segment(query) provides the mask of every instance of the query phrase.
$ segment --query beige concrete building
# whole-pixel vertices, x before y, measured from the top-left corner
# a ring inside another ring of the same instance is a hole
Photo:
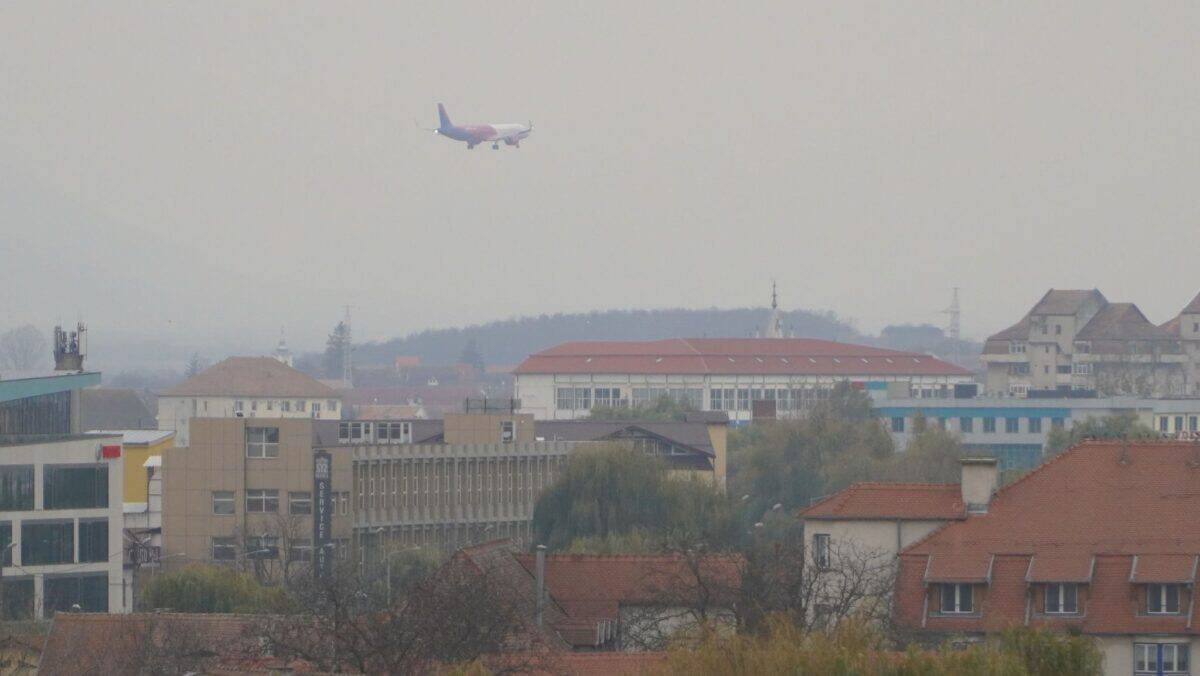
[[[1128,395],[1153,397],[1200,394],[1200,297],[1193,301],[1176,318],[1158,327],[1132,303],[1111,303],[1097,290],[1051,290],[1016,324],[987,338],[982,357],[987,366],[986,392],[993,395],[1025,397],[1032,391],[1094,391],[1103,396]]]
[[[192,420],[191,446],[169,450],[163,461],[163,556],[185,561],[239,560],[261,549],[274,550],[250,557],[288,563],[291,558],[306,561],[312,546],[313,453],[326,450],[333,458],[334,536],[353,548],[361,544],[362,555],[408,546],[456,547],[502,536],[528,545],[534,505],[542,490],[558,477],[570,452],[588,444],[625,443],[663,460],[669,471],[699,476],[715,482],[724,475],[725,425],[714,418],[687,422],[535,422],[532,415],[488,411],[447,415],[445,419],[405,421],[217,418]]]
[[[191,442],[187,448],[172,448],[163,456],[163,562],[168,565],[175,562],[256,560],[274,572],[291,572],[292,564],[305,564],[312,559],[314,498],[313,446],[315,420],[305,419],[198,418],[191,421]],[[332,447],[332,487],[335,503],[332,522],[334,539],[347,551],[351,534],[351,454]]]
[[[158,429],[176,431],[176,446],[190,445],[189,422],[192,418],[258,418],[277,419],[303,418],[325,420],[339,420],[342,413],[341,398],[337,391],[273,357],[229,357],[158,396]]]

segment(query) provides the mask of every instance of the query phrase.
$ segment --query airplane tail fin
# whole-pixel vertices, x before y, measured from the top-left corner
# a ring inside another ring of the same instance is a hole
[[[447,114],[443,104],[439,103],[438,108],[440,127],[447,128],[454,126]]]

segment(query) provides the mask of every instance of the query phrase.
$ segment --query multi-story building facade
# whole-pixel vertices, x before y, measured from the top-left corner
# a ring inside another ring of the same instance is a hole
[[[725,416],[703,416],[697,420],[665,423],[591,421],[538,423],[528,414],[486,411],[449,415],[443,420],[401,420],[193,419],[192,444],[163,454],[163,557],[180,560],[240,560],[257,549],[278,549],[252,557],[286,564],[293,549],[299,562],[307,560],[313,527],[313,453],[327,452],[333,460],[334,538],[359,544],[367,552],[404,546],[435,546],[449,549],[485,539],[505,537],[528,544],[534,505],[542,490],[557,478],[571,451],[589,444],[623,443],[662,459],[668,471],[693,475],[722,484],[725,465]]]
[[[3,615],[7,618],[51,618],[56,611],[67,611],[76,606],[87,612],[125,612],[122,567],[123,537],[121,436],[117,435],[83,434],[0,439],[0,548],[3,552]]]
[[[1161,326],[1154,325],[1133,303],[1111,303],[1097,290],[1049,290],[1020,322],[987,338],[982,357],[987,366],[986,392],[993,395],[1026,397],[1030,392],[1061,391],[1093,391],[1105,395],[1161,396],[1200,393],[1200,381],[1196,380],[1200,348],[1200,309],[1200,299],[1194,300],[1176,319]]]
[[[875,400],[875,412],[890,433],[898,449],[903,451],[913,436],[919,433],[921,424],[946,430],[959,437],[969,452],[996,458],[1003,470],[1028,468],[1041,463],[1046,442],[1052,430],[1059,428],[1069,429],[1074,423],[1116,414],[1134,413],[1139,421],[1148,426],[1155,422],[1160,401],[1133,397],[1032,399],[1005,397],[979,397],[935,401],[907,398]]]
[[[902,389],[921,397],[950,397],[955,386],[973,383],[970,371],[928,355],[809,339],[786,338],[702,339],[644,341],[573,341],[533,354],[515,369],[515,395],[521,402],[521,410],[540,420],[567,420],[587,417],[594,407],[644,406],[667,396],[700,411],[724,411],[734,423],[751,420],[757,407],[779,417],[793,415],[825,397],[833,386],[843,381],[865,389]]]
[[[966,518],[951,522],[900,552],[893,619],[901,630],[928,634],[931,640],[981,636],[1013,626],[1033,626],[1094,636],[1104,654],[1104,674],[1187,674],[1200,641],[1200,630],[1194,620],[1194,599],[1200,555],[1200,502],[1194,500],[1198,449],[1194,442],[1090,442],[1079,445],[997,492],[983,508],[968,509]]]
[[[188,448],[170,448],[162,457],[162,559],[165,565],[198,561],[252,562],[267,573],[287,575],[310,564],[314,555],[314,449],[314,423],[311,418],[273,418],[197,418],[190,420],[191,438]],[[352,520],[350,502],[351,454],[331,453],[332,539],[342,552],[348,551]]]
[[[324,420],[341,418],[341,397],[335,390],[273,357],[232,357],[217,363],[158,396],[158,429],[176,432],[176,446],[188,446],[190,442],[189,421],[193,418],[308,418]]]

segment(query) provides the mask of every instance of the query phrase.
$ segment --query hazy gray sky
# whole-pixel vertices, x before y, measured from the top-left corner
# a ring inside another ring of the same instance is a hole
[[[1164,322],[1200,290],[1200,3],[719,3],[315,3],[287,2],[6,2],[0,5],[0,325],[85,317],[96,331],[136,331],[185,339],[272,343],[281,326],[300,347],[317,346],[345,303],[353,304],[358,336],[374,338],[523,314],[605,308],[761,305],[774,275],[786,306],[836,310],[871,331],[891,322],[938,322],[953,285],[963,286],[964,331],[979,337],[1016,320],[1047,287],[1098,287],[1111,299],[1137,302],[1153,321]],[[518,149],[465,148],[415,128],[434,125],[439,100],[457,122],[535,122],[535,133]]]

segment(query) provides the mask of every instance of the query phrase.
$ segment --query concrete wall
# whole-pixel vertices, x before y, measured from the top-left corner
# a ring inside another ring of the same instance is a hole
[[[121,435],[91,435],[86,437],[46,443],[0,446],[0,465],[34,465],[34,509],[26,511],[6,511],[0,514],[0,520],[11,523],[15,546],[12,552],[13,566],[4,567],[3,578],[9,580],[16,578],[34,578],[35,614],[41,618],[44,578],[48,575],[106,573],[108,580],[108,604],[110,613],[129,612],[123,601],[123,468],[123,459],[99,459],[98,452],[100,445],[121,444]],[[24,521],[72,520],[75,534],[74,553],[77,562],[79,555],[79,519],[108,519],[108,561],[101,562],[42,565],[25,564],[21,559],[21,526]],[[108,506],[102,508],[43,510],[44,468],[48,465],[94,465],[100,463],[108,465]]]
[[[124,465],[124,477],[123,498],[125,502],[140,503],[148,502],[148,476],[144,463],[151,456],[162,456],[165,450],[174,447],[174,437],[169,437],[159,442],[148,444],[126,444],[123,451]]]
[[[298,418],[341,419],[341,404],[338,398],[331,399],[264,397],[169,397],[159,396],[158,401],[158,429],[176,431],[176,446],[187,446],[189,442],[189,421],[193,418],[236,418],[236,403],[242,401],[242,413],[244,418]],[[314,405],[320,409],[314,414]],[[286,401],[288,410],[283,410]]]
[[[529,443],[535,440],[534,418],[533,414],[483,414],[472,413],[468,414],[449,414],[444,416],[443,436],[446,444],[478,444],[501,443],[502,423],[513,422],[514,436],[512,441],[520,443]]]

